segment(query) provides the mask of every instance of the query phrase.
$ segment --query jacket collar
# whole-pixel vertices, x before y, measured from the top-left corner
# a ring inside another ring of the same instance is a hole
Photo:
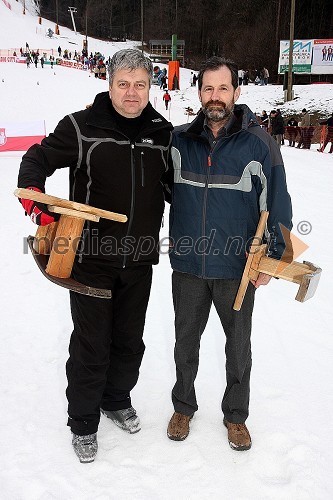
[[[228,136],[232,135],[242,130],[246,130],[250,127],[259,125],[255,116],[252,112],[247,105],[242,104],[238,105],[236,104],[234,107],[234,112],[230,123],[226,127]],[[181,135],[190,136],[199,140],[202,140],[202,135],[204,130],[205,118],[204,112],[200,111],[198,115],[191,124],[187,126],[181,131]]]

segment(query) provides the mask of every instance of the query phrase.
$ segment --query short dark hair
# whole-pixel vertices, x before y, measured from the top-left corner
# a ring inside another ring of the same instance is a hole
[[[231,72],[232,84],[235,90],[238,88],[238,65],[232,60],[217,56],[213,56],[202,63],[198,75],[198,87],[200,91],[202,87],[202,82],[204,73],[209,70],[212,71],[217,70],[224,66],[228,68]]]

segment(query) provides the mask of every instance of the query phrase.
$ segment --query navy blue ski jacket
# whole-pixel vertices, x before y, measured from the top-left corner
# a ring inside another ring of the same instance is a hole
[[[270,257],[281,259],[286,246],[281,230],[281,224],[290,230],[292,226],[292,211],[290,197],[287,190],[284,166],[280,151],[276,142],[258,124],[254,115],[246,105],[235,105],[232,126],[226,128],[225,135],[217,139],[213,145],[208,139],[208,133],[204,126],[205,116],[201,111],[192,123],[176,127],[173,132],[172,158],[174,169],[174,182],[170,215],[170,261],[174,270],[206,278],[239,279],[242,275],[246,259],[246,253],[255,234],[261,210],[269,210],[269,216],[266,234]]]

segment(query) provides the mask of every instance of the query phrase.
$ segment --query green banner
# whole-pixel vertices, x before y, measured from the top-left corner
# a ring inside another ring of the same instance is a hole
[[[295,73],[311,73],[311,64],[293,64],[292,67],[292,71]],[[280,65],[279,72],[280,73],[284,73],[284,72],[289,70],[289,65]]]

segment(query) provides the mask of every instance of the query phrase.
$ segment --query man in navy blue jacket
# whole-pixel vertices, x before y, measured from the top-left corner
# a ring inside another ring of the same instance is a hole
[[[271,257],[280,259],[285,249],[281,226],[291,229],[291,202],[287,190],[283,161],[277,144],[258,124],[254,115],[246,105],[234,105],[240,94],[238,83],[238,67],[231,61],[214,56],[202,65],[198,78],[198,87],[202,110],[192,123],[174,128],[172,154],[174,169],[174,182],[170,217],[171,263],[173,270],[173,293],[176,335],[175,356],[177,380],[172,392],[172,399],[175,411],[169,423],[167,433],[171,440],[184,440],[189,432],[189,422],[198,407],[195,394],[194,384],[198,368],[200,339],[208,320],[211,304],[215,306],[226,336],[226,370],[227,386],[221,403],[230,446],[237,451],[251,448],[251,437],[245,424],[249,411],[249,389],[251,365],[251,322],[255,289],[269,282],[270,276],[260,273],[258,279],[249,286],[240,312],[233,311],[233,305],[245,264],[247,251],[255,233],[261,210],[269,210],[266,236]]]

